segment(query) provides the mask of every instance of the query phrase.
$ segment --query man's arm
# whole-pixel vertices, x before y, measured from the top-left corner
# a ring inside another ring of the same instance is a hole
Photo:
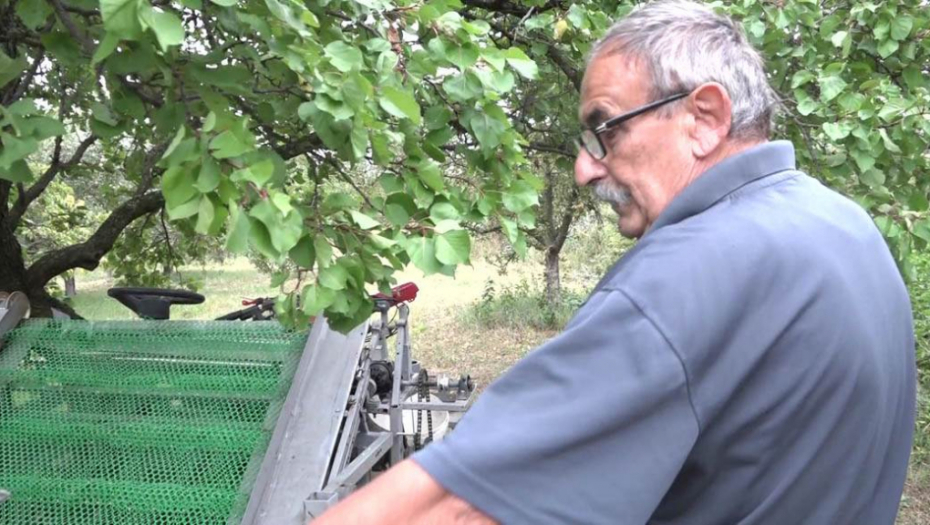
[[[447,524],[480,525],[492,524],[496,522],[468,503],[447,491],[424,470],[412,460],[406,460],[378,477],[372,482],[313,521],[312,525],[398,524]]]

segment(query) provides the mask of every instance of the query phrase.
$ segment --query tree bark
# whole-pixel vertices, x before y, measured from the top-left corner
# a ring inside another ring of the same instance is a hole
[[[126,201],[114,210],[87,241],[45,254],[29,267],[27,274],[29,283],[32,288],[44,289],[45,283],[66,271],[77,268],[93,270],[99,265],[99,261],[111,248],[124,229],[137,218],[157,210],[164,205],[164,198],[161,192],[156,190]]]
[[[555,307],[561,303],[560,271],[559,264],[560,251],[553,246],[546,250],[545,267],[546,293],[547,302],[550,306]]]
[[[25,265],[22,255],[22,248],[7,220],[5,214],[0,214],[0,291],[12,292],[21,291],[28,294],[28,290]]]
[[[69,298],[74,298],[77,294],[76,279],[73,271],[69,273],[65,274],[64,278],[65,286],[65,296]]]

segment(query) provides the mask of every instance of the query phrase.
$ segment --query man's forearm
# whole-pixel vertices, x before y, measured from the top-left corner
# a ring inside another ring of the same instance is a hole
[[[398,524],[456,524],[481,525],[495,523],[494,521],[467,503],[444,489],[424,470],[413,461],[407,460],[386,472],[314,521],[312,525]]]

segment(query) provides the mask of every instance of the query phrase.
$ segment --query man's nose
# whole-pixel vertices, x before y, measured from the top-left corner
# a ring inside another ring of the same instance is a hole
[[[606,176],[607,172],[606,167],[600,162],[594,159],[584,148],[580,148],[575,164],[575,177],[576,183],[580,186],[585,186]]]

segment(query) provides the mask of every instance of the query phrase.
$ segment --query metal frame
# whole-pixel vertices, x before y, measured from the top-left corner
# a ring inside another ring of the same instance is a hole
[[[306,520],[303,504],[306,495],[323,489],[343,422],[352,384],[362,351],[368,327],[367,322],[345,335],[332,331],[323,318],[318,318],[311,331],[289,393],[282,409],[255,483],[241,525],[302,523]]]

